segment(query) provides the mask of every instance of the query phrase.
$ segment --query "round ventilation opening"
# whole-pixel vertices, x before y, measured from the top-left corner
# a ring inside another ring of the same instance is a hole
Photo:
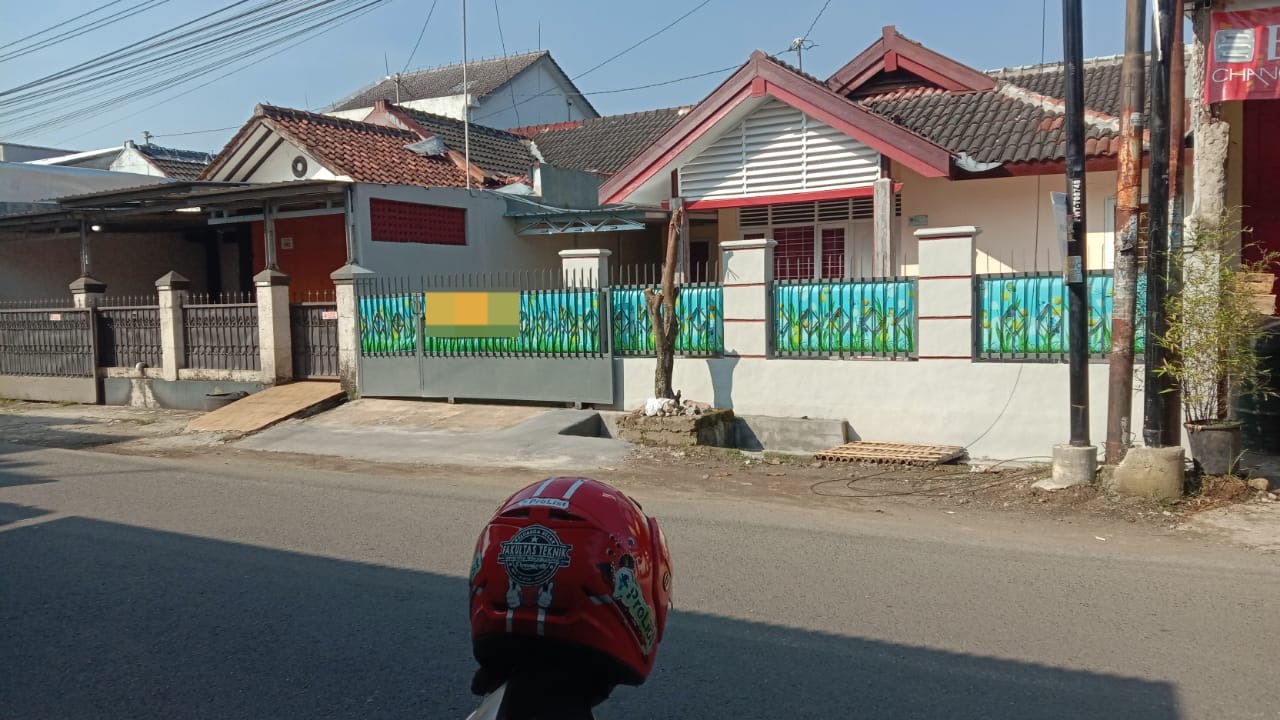
[[[306,175],[308,167],[306,158],[302,156],[296,156],[292,162],[292,172],[295,178],[302,178]]]

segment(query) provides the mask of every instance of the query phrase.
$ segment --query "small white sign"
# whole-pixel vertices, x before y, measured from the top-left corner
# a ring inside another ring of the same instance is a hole
[[[338,312],[335,310],[328,311],[322,311],[322,320],[334,320],[338,319]]]
[[[294,239],[290,236],[288,237],[280,237],[280,248],[283,250],[292,250],[294,247]]]
[[[63,317],[61,313],[52,313],[48,315],[50,321],[61,321]]]

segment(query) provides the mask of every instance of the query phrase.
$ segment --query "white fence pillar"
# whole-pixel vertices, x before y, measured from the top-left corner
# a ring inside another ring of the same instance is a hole
[[[565,283],[575,283],[585,287],[604,288],[610,285],[608,266],[608,261],[611,251],[607,249],[571,249],[559,251]]]
[[[361,278],[372,277],[373,272],[355,263],[349,263],[331,274],[331,279],[334,283],[337,315],[338,370],[341,386],[351,400],[357,398],[359,393],[359,362],[361,346],[360,320],[358,302],[357,281]]]
[[[290,381],[293,377],[289,299],[289,277],[279,270],[267,268],[254,277],[258,310],[258,326],[261,370],[264,382],[272,385]]]
[[[973,360],[973,312],[974,241],[981,228],[973,226],[919,229],[914,234],[918,241],[919,263],[918,294],[918,353],[920,360]]]
[[[89,276],[83,276],[72,282],[69,286],[75,308],[83,309],[97,306],[103,297],[107,286],[103,283]]]
[[[190,282],[183,276],[176,272],[171,271],[157,280],[155,284],[158,294],[162,367],[162,378],[166,380],[177,381],[179,369],[185,365],[185,340],[183,330],[183,307],[186,303]]]
[[[729,357],[760,358],[767,357],[769,350],[768,296],[769,286],[773,279],[773,254],[776,241],[769,239],[722,241],[724,345],[724,356]]]

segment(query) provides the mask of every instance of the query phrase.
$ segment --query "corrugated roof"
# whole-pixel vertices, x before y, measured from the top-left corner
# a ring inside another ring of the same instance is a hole
[[[152,144],[136,145],[137,150],[168,177],[181,180],[193,180],[199,177],[204,168],[212,161],[213,156],[205,152],[168,148]]]

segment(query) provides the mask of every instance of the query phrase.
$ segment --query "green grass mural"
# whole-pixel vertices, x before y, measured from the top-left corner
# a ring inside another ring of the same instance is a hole
[[[774,284],[774,349],[779,354],[910,354],[916,350],[915,331],[916,288],[914,280],[888,280],[884,281],[830,281]]]

